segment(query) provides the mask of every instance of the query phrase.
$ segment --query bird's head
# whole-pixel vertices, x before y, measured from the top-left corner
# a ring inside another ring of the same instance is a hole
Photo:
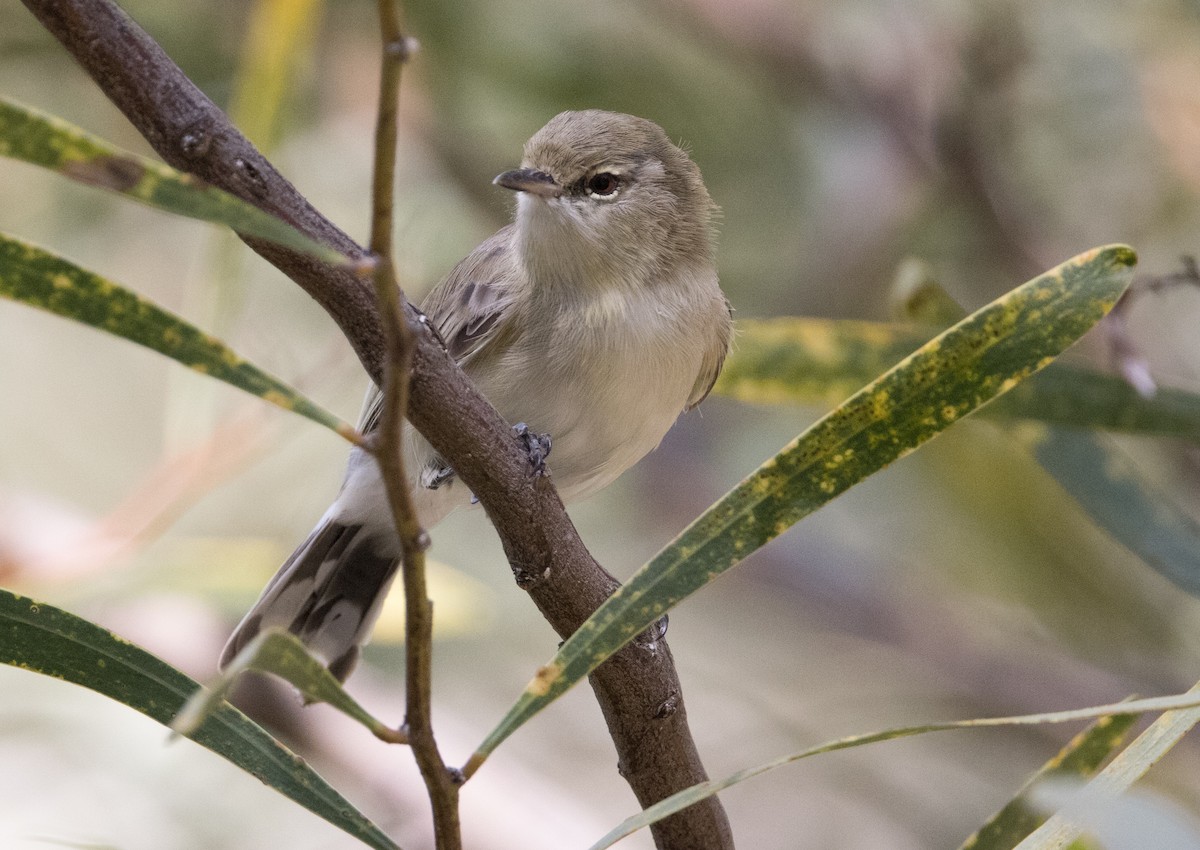
[[[713,254],[713,218],[716,210],[695,163],[656,123],[634,116],[597,110],[557,114],[526,143],[521,167],[498,175],[494,183],[519,193],[516,227],[522,257],[539,279],[553,276],[601,281],[618,279],[628,284],[662,275],[683,263],[711,263]]]

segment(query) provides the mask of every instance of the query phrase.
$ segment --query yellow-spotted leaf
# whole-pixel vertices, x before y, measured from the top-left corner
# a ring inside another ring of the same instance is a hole
[[[736,324],[735,344],[711,392],[750,403],[769,404],[793,403],[833,406],[848,398],[855,391],[905,358],[935,335],[936,331],[911,325],[801,317],[781,317],[769,319],[739,319]]]
[[[1144,398],[1124,380],[1055,363],[983,410],[1041,420],[1044,425],[1011,424],[1006,433],[1029,448],[1037,460],[1103,529],[1153,568],[1191,594],[1200,595],[1200,524],[1149,481],[1116,443],[1094,429],[1197,439],[1200,435],[1200,396],[1162,388],[1151,399]],[[920,265],[910,263],[897,277],[898,312],[906,317],[949,325],[966,314]]]
[[[0,662],[86,687],[130,707],[166,726],[200,686],[187,676],[152,655],[92,623],[60,609],[0,590]],[[198,726],[188,732],[187,737],[238,766],[243,770],[369,846],[381,850],[399,850],[391,840],[299,758],[228,703],[221,702]]]
[[[1200,713],[1200,693],[1194,688],[1185,694],[1136,700],[1087,708],[1037,714],[964,720],[895,728],[879,732],[849,736],[837,739],[740,771],[721,779],[700,783],[668,797],[624,821],[591,846],[588,850],[604,850],[634,832],[680,811],[725,789],[792,763],[832,752],[931,733],[957,730],[1069,723],[1098,718],[1131,716],[1147,713],[1165,712],[1154,725],[1177,716]],[[1139,738],[1103,772],[1101,777],[1138,745]],[[1105,745],[1109,735],[1101,734],[1098,743]],[[1032,850],[1021,843],[1020,850]]]
[[[1200,706],[1177,706],[1158,718],[1095,777],[1089,782],[1069,805],[1055,814],[1016,846],[1017,850],[1064,850],[1086,830],[1089,816],[1106,809],[1139,779],[1188,732],[1200,721]],[[1200,684],[1196,684],[1186,695],[1200,701]]]
[[[737,344],[712,392],[748,402],[765,404],[794,403],[832,406],[924,344],[936,331],[910,325],[797,317],[738,321]],[[1152,436],[1174,436],[1200,442],[1200,395],[1163,387],[1151,398],[1142,397],[1121,378],[1086,368],[1055,362],[982,410],[981,415],[1036,420],[1054,424]]]
[[[0,234],[0,297],[8,298],[91,326],[159,352],[196,371],[218,379],[328,427],[348,439],[355,438],[355,429],[279,380],[239,357],[223,343],[151,302],[122,287],[29,243]]]
[[[896,460],[1049,363],[1105,315],[1129,283],[1137,256],[1126,246],[1107,246],[1082,254],[1023,285],[951,327],[822,418],[712,506],[605,602],[562,646],[464,766],[468,775],[513,731],[681,601],[849,487]]]
[[[1022,789],[1020,793],[961,845],[960,850],[1010,850],[1043,823],[1047,818],[1030,802],[1029,795],[1036,784],[1044,779],[1085,778],[1094,775],[1101,765],[1124,740],[1127,733],[1137,718],[1136,714],[1119,714],[1102,717],[1087,729],[1077,735],[1052,759],[1039,770]]]
[[[151,206],[180,215],[225,225],[244,235],[265,239],[338,265],[352,265],[352,259],[311,239],[289,224],[240,199],[197,178],[150,159],[122,150],[71,124],[10,100],[0,97],[0,154],[47,168],[79,182],[113,191]],[[199,137],[194,144],[205,144]]]
[[[259,634],[237,656],[216,682],[194,694],[171,723],[172,729],[179,734],[189,737],[219,709],[238,676],[249,671],[268,673],[278,676],[296,687],[309,703],[320,702],[327,703],[363,725],[377,737],[389,742],[402,742],[403,735],[372,716],[351,696],[321,662],[311,655],[307,649],[294,635],[280,629],[270,629]]]

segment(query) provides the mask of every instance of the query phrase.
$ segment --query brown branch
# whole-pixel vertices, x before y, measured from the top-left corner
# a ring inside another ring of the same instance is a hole
[[[425,552],[430,542],[416,515],[404,466],[403,431],[409,393],[409,372],[416,343],[414,334],[405,322],[401,292],[398,286],[393,253],[393,205],[399,86],[402,68],[415,46],[401,31],[396,0],[378,0],[382,48],[372,187],[372,219],[370,248],[376,262],[374,280],[384,328],[387,352],[380,423],[371,439],[401,544],[401,571],[405,602],[406,702],[404,736],[412,750],[430,799],[437,850],[462,850],[458,803],[460,778],[448,770],[437,745],[432,722],[432,664],[433,612],[427,589]]]
[[[509,427],[452,362],[418,312],[405,304],[405,319],[415,338],[410,377],[409,420],[449,462],[484,507],[495,526],[517,579],[558,635],[568,637],[613,591],[618,584],[587,552],[548,478],[534,476]],[[316,211],[230,123],[227,117],[195,86],[144,31],[110,0],[23,0],[26,6],[72,55],[164,160],[283,218],[317,240],[353,256],[363,257],[362,248]],[[633,643],[589,677],[618,751],[620,769],[643,807],[707,778],[687,726],[678,678],[665,641],[647,648]],[[371,285],[352,274],[261,240],[245,239],[250,246],[309,293],[336,321],[372,378],[380,383],[387,355],[385,337]],[[732,848],[733,840],[720,802],[712,798],[653,827],[659,848]]]

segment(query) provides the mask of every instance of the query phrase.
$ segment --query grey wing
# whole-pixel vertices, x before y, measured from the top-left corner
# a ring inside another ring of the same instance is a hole
[[[453,269],[427,296],[422,307],[431,322],[439,331],[452,357],[461,364],[486,345],[503,323],[507,308],[512,302],[519,273],[512,243],[512,226],[508,225],[483,242]]]
[[[503,326],[508,306],[512,303],[515,283],[519,280],[516,261],[511,244],[512,225],[503,228],[483,242],[470,254],[456,265],[445,278],[431,290],[420,307],[441,337],[449,353],[460,365],[464,365],[492,339]],[[364,433],[377,427],[381,406],[381,395],[373,384],[369,389],[357,427]]]
[[[700,404],[707,396],[715,384],[731,346],[733,332],[732,317],[732,307],[727,298],[725,300],[726,319],[719,327],[713,346],[707,353],[685,409],[690,410]]]

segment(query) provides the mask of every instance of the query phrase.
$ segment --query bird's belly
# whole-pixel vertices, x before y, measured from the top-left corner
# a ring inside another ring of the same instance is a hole
[[[549,434],[553,442],[548,464],[554,483],[565,501],[582,498],[602,488],[656,447],[686,404],[700,364],[680,361],[680,355],[664,359],[660,349],[637,351],[628,346],[623,350],[577,351],[575,358],[556,364],[536,354],[530,356],[529,368],[502,371],[530,376],[519,385],[490,388],[485,378],[480,386],[509,422],[524,422],[533,432]]]
[[[657,446],[685,405],[692,382],[668,380],[665,370],[644,367],[621,369],[618,364],[608,363],[601,374],[557,373],[552,369],[520,369],[515,373],[534,376],[517,384],[490,380],[488,374],[472,376],[479,388],[510,424],[525,423],[533,433],[550,435],[552,445],[547,467],[561,498],[568,502],[584,498],[603,488]],[[468,503],[471,494],[454,480],[434,490],[415,485],[412,492],[419,518],[426,527],[436,524],[449,512]],[[411,432],[407,463],[414,480],[426,465],[440,463],[425,439]],[[515,371],[506,369],[501,373],[510,377]]]
[[[569,501],[587,496],[608,484],[658,445],[683,406],[669,401],[652,404],[655,399],[637,394],[624,399],[624,403],[597,403],[595,399],[567,398],[553,410],[534,413],[526,421],[534,431],[548,433],[553,441],[548,465],[554,482],[564,500]]]

